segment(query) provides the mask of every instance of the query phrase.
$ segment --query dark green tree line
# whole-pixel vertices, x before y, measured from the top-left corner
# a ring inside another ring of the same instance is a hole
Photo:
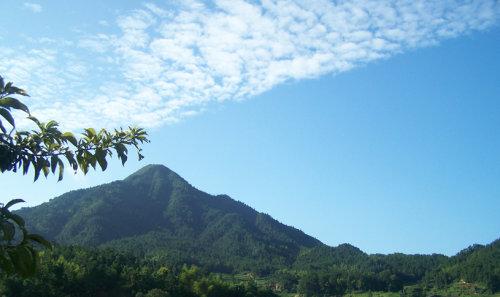
[[[229,283],[216,276],[207,273],[195,266],[184,266],[177,270],[167,266],[163,263],[147,258],[138,258],[126,253],[118,252],[111,249],[87,249],[79,247],[57,247],[52,251],[43,251],[40,259],[41,263],[39,273],[34,277],[27,279],[23,279],[13,275],[6,275],[0,276],[0,296],[33,297],[61,297],[65,296],[80,297],[92,297],[96,296],[117,297],[273,297],[278,296],[268,290],[260,288],[251,283]]]

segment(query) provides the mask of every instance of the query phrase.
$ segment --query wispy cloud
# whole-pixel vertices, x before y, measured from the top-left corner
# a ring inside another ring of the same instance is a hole
[[[29,10],[34,13],[39,13],[43,10],[41,5],[36,3],[24,2],[23,5],[24,8]]]
[[[69,50],[35,49],[22,55],[15,51],[0,51],[0,71],[13,80],[25,83],[38,99],[33,102],[38,113],[61,120],[67,127],[76,128],[96,124],[113,126],[133,123],[149,127],[176,121],[196,114],[210,105],[229,100],[241,100],[260,94],[284,82],[317,77],[326,74],[337,74],[376,60],[387,58],[410,49],[435,45],[442,40],[459,36],[475,30],[483,30],[495,24],[500,16],[500,4],[494,0],[460,1],[456,0],[394,1],[363,0],[334,2],[324,0],[310,1],[283,1],[263,0],[257,3],[238,0],[221,0],[209,5],[194,1],[167,8],[149,4],[120,16],[116,21],[120,34],[93,34],[81,38],[73,56],[65,54]],[[94,52],[90,60],[85,54],[78,54],[80,48]]]

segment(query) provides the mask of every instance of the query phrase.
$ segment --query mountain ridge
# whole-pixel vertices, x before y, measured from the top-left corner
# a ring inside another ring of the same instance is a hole
[[[139,251],[145,254],[161,254],[168,257],[176,254],[178,250],[196,251],[205,250],[210,259],[198,260],[193,262],[214,262],[215,266],[232,266],[230,261],[245,262],[245,267],[250,267],[255,258],[273,265],[290,265],[301,249],[325,244],[298,229],[281,223],[271,217],[225,195],[210,195],[195,188],[176,173],[163,165],[147,165],[124,179],[95,187],[68,192],[36,207],[24,208],[17,211],[26,219],[28,228],[62,244],[74,244],[86,246],[109,246],[115,248]]]
[[[161,263],[174,267],[193,264],[212,272],[233,273],[250,273],[261,276],[271,276],[279,282],[294,284],[286,290],[292,290],[308,283],[324,294],[336,295],[347,290],[382,291],[401,291],[405,286],[423,284],[441,289],[463,279],[481,284],[493,291],[500,289],[500,241],[496,240],[488,245],[474,245],[451,257],[439,254],[425,255],[420,254],[408,255],[400,253],[371,255],[350,244],[341,244],[336,247],[331,247],[295,228],[281,223],[267,214],[259,212],[242,202],[237,201],[226,195],[211,195],[197,189],[176,173],[163,165],[148,165],[121,180],[86,189],[71,191],[38,206],[17,211],[26,221],[30,231],[41,234],[61,245],[75,245],[93,248],[110,248],[115,251],[131,253],[154,263]]]

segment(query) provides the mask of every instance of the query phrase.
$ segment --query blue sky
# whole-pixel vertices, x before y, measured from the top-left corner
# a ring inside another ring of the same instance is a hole
[[[41,118],[56,118],[64,128],[75,131],[88,126],[115,127],[132,123],[147,127],[153,142],[145,147],[145,161],[131,161],[123,168],[116,159],[105,173],[93,172],[85,176],[68,173],[60,184],[53,177],[33,183],[31,176],[1,175],[4,199],[22,197],[34,206],[66,191],[120,179],[148,163],[166,164],[198,188],[213,194],[224,193],[332,245],[349,242],[368,252],[442,253],[452,254],[473,243],[486,243],[500,237],[500,186],[500,139],[497,132],[500,125],[500,51],[499,4],[495,1],[386,1],[348,1],[337,3],[317,0],[313,6],[296,1],[262,2],[217,1],[213,3],[110,1],[104,2],[2,1],[0,13],[0,74],[29,90],[31,111]]]

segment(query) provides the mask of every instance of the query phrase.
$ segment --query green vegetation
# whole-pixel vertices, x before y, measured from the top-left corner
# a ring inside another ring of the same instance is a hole
[[[330,247],[294,228],[281,224],[270,217],[224,195],[213,196],[197,190],[174,172],[162,165],[149,165],[123,180],[88,189],[69,192],[37,207],[22,209],[16,212],[26,218],[28,227],[60,244],[85,246],[92,249],[83,251],[93,253],[92,259],[107,255],[133,255],[135,270],[145,269],[145,274],[154,274],[155,269],[166,266],[173,274],[172,286],[178,286],[184,265],[196,265],[209,282],[219,282],[230,288],[252,286],[272,291],[283,296],[293,296],[298,293],[302,296],[416,296],[486,296],[498,292],[500,245],[498,240],[486,246],[473,246],[452,257],[441,255],[406,255],[402,254],[380,255],[369,255],[349,244]],[[115,275],[109,282],[116,281],[115,288],[129,288],[128,293],[157,294],[174,289],[151,284],[152,280],[142,280],[138,275],[133,278],[147,287],[121,286],[130,279]],[[122,269],[123,263],[101,269]],[[7,278],[3,282],[3,287],[16,278]],[[29,290],[23,285],[17,290]],[[64,259],[74,259],[70,254]],[[34,280],[23,284],[33,284]]]
[[[61,244],[73,244],[85,246],[103,246],[133,253],[138,256],[152,255],[174,265],[193,264],[204,267],[212,271],[231,273],[241,271],[250,271],[260,275],[268,274],[277,267],[290,267],[301,249],[322,245],[319,241],[294,228],[283,225],[267,215],[259,213],[251,208],[224,195],[213,196],[197,190],[175,173],[163,166],[149,165],[124,180],[88,189],[69,192],[37,207],[19,210],[17,213],[25,217],[29,228]]]
[[[28,96],[27,92],[16,87],[10,82],[5,85],[4,80],[0,75],[0,114],[12,127],[9,131],[0,119],[0,172],[22,170],[22,174],[27,174],[31,165],[34,170],[34,180],[36,181],[42,172],[46,177],[51,171],[54,175],[57,169],[59,181],[63,178],[65,160],[76,172],[80,168],[83,173],[87,173],[90,165],[95,170],[97,163],[103,171],[107,168],[107,157],[111,157],[114,150],[123,165],[127,160],[128,151],[127,146],[133,146],[137,151],[139,160],[142,159],[140,144],[148,141],[146,132],[141,128],[129,128],[129,130],[116,130],[112,133],[102,128],[98,133],[94,128],[87,128],[79,140],[70,132],[63,132],[58,129],[58,123],[52,120],[46,123],[41,122],[35,117],[31,115],[28,107],[14,96]],[[12,109],[24,112],[28,115],[27,119],[31,120],[35,125],[35,129],[28,131],[17,131],[14,118],[11,113]]]
[[[235,284],[225,282],[216,276],[212,276],[194,266],[184,266],[178,269],[163,265],[152,259],[140,259],[129,254],[117,252],[109,249],[98,250],[75,247],[59,247],[51,251],[43,252],[41,256],[41,268],[35,277],[27,279],[4,275],[0,277],[0,296],[33,297],[61,297],[65,296],[78,297],[93,297],[97,296],[116,297],[248,297],[268,297],[277,296],[269,290],[259,288],[252,282],[239,283]]]
[[[426,274],[425,283],[429,286],[440,288],[449,286],[457,282],[461,282],[459,287],[466,288],[468,287],[477,289],[476,284],[481,284],[487,292],[500,292],[500,239],[498,239],[487,246],[478,245],[474,245],[462,251],[452,258],[438,269]]]
[[[402,290],[393,292],[381,291],[366,291],[355,289],[334,293],[325,291],[322,272],[316,274],[320,281],[318,288],[306,284],[312,277],[304,275],[289,280],[285,271],[279,271],[269,276],[259,277],[252,273],[228,274],[218,274],[210,273],[205,269],[194,266],[171,266],[154,257],[137,257],[131,254],[110,249],[85,248],[73,246],[60,246],[51,251],[42,251],[40,259],[41,265],[37,276],[27,279],[6,275],[0,276],[0,296],[38,297],[73,296],[129,296],[133,297],[172,296],[183,297],[212,296],[216,297],[235,296],[296,296],[298,290],[300,296],[338,296],[361,297],[408,297],[431,296],[475,297],[500,296],[500,291],[495,295],[484,285],[477,283],[468,283],[463,280],[451,282],[449,286],[437,287],[429,287],[423,282],[417,285],[405,286]],[[284,283],[288,280],[292,287],[287,288]],[[335,285],[330,284],[330,290]],[[457,260],[452,258],[450,262]],[[439,269],[444,269],[445,265]]]
[[[97,163],[103,171],[107,169],[107,158],[112,156],[114,150],[123,165],[127,160],[128,151],[127,146],[133,146],[137,151],[139,160],[142,159],[140,144],[148,141],[146,132],[140,128],[130,128],[126,131],[122,129],[110,133],[104,129],[97,132],[92,128],[86,129],[81,138],[77,139],[71,132],[61,132],[58,128],[58,123],[52,120],[46,123],[41,122],[35,117],[31,115],[28,107],[19,100],[18,96],[28,96],[26,91],[15,86],[10,82],[6,83],[0,75],[0,172],[12,171],[27,174],[31,166],[34,173],[35,182],[42,172],[45,176],[58,173],[58,181],[63,178],[65,162],[69,164],[75,172],[79,169],[86,175],[90,166],[95,170]],[[28,233],[23,217],[11,212],[9,208],[13,205],[25,201],[21,199],[14,199],[4,205],[0,203],[0,272],[10,274],[14,273],[24,277],[30,276],[35,273],[38,262],[38,254],[35,249],[41,246],[51,248],[51,244],[40,235]],[[23,111],[36,126],[32,131],[21,131],[17,130],[12,110]]]

